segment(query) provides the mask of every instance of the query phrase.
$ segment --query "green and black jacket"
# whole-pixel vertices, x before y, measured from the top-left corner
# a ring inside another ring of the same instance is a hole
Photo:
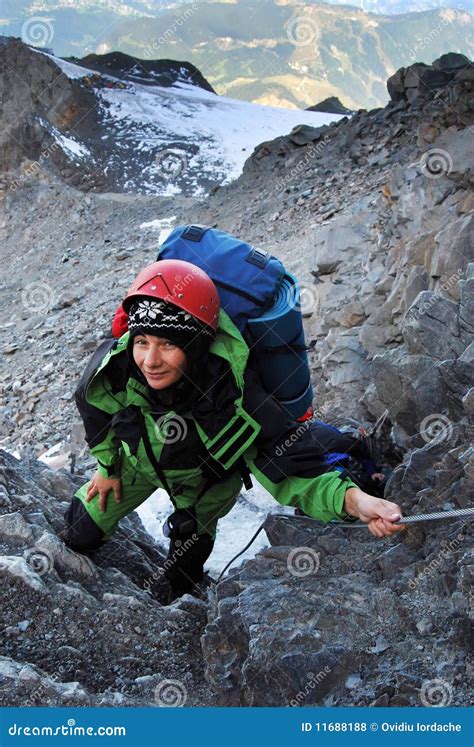
[[[221,482],[245,466],[281,504],[298,506],[306,513],[324,521],[347,517],[342,510],[344,492],[340,473],[329,472],[323,456],[327,447],[308,432],[302,434],[302,425],[289,420],[275,399],[264,390],[249,361],[249,348],[239,331],[225,312],[221,311],[218,331],[206,361],[208,384],[187,410],[172,410],[158,402],[152,390],[136,376],[127,353],[129,334],[102,343],[90,360],[75,393],[76,403],[84,423],[87,443],[98,464],[100,475],[119,478],[124,455],[126,463],[147,481],[164,488],[178,507],[195,505],[209,485]],[[279,448],[284,443],[292,444],[287,448]]]

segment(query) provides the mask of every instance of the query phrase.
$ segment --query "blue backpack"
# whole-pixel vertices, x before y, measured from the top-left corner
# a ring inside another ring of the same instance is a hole
[[[178,259],[190,262],[198,266],[208,274],[217,286],[221,305],[253,350],[262,384],[267,391],[274,395],[292,419],[304,419],[311,411],[313,396],[300,307],[299,288],[297,281],[285,268],[281,261],[264,250],[258,249],[224,231],[200,225],[188,225],[175,228],[159,249],[158,259]]]

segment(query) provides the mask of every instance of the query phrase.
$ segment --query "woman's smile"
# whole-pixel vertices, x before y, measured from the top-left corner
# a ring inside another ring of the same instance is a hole
[[[151,335],[139,334],[133,340],[133,355],[135,362],[147,381],[148,385],[155,389],[164,389],[177,382],[182,376],[187,367],[186,355],[181,349],[166,338],[159,338]],[[147,364],[160,366],[165,362],[167,369],[160,370],[148,369]]]
[[[144,371],[145,376],[148,378],[158,379],[163,377],[170,373],[169,371],[152,373],[150,372]]]

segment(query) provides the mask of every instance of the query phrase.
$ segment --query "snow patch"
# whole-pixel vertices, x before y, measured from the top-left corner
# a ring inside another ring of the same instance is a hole
[[[101,125],[108,134],[109,151],[101,155],[103,173],[109,174],[117,187],[128,193],[170,196],[181,194],[203,196],[216,184],[228,184],[240,176],[245,162],[258,144],[287,134],[297,125],[321,126],[339,120],[341,115],[259,105],[218,95],[195,86],[178,82],[170,88],[128,81],[127,88],[94,88]],[[47,54],[71,79],[83,77],[89,73],[88,69]],[[61,144],[78,158],[86,157],[86,149],[63,136]],[[117,81],[113,76],[101,76]],[[92,153],[95,145],[91,142]]]
[[[92,159],[92,154],[86,146],[71,138],[64,135],[55,129],[54,137],[68,157],[72,159],[79,159],[81,160],[87,158]]]
[[[159,232],[158,239],[158,243],[161,245],[168,237],[174,228],[174,222],[176,219],[176,215],[169,218],[157,219],[140,224],[140,229],[149,229]]]

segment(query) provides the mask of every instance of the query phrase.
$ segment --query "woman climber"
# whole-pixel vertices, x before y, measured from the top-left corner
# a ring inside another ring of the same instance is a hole
[[[275,398],[265,391],[252,364],[247,343],[228,315],[220,307],[218,291],[210,277],[202,270],[181,260],[159,260],[140,272],[123,302],[123,313],[128,314],[128,331],[118,339],[104,340],[89,362],[76,390],[76,402],[85,426],[86,439],[98,466],[94,476],[76,492],[66,513],[65,544],[79,552],[93,552],[112,535],[120,519],[134,510],[158,488],[167,490],[175,509],[165,524],[170,544],[165,574],[174,597],[193,590],[203,575],[204,564],[212,551],[218,520],[232,509],[244,481],[248,486],[249,472],[281,505],[294,506],[307,515],[326,522],[336,519],[350,521],[355,517],[366,523],[374,537],[387,537],[405,528],[398,522],[402,513],[395,503],[364,493],[348,473],[332,466],[328,453],[353,450],[357,459],[357,440],[345,435],[343,445],[338,440],[343,434],[319,421],[309,421],[305,426],[290,420]],[[185,287],[176,281],[184,276],[192,277]]]

